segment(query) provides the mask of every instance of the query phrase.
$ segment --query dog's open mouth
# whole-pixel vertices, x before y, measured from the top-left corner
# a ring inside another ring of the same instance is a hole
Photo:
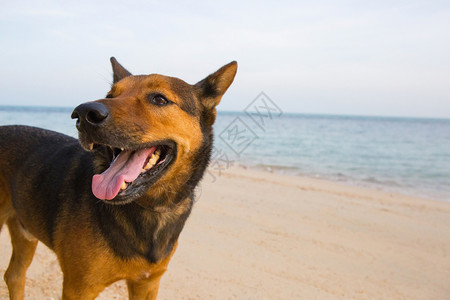
[[[138,197],[154,183],[155,183],[173,160],[175,150],[174,147],[167,145],[154,145],[145,148],[132,150],[116,148],[108,146],[111,153],[112,159],[111,163],[108,169],[101,173],[93,176],[92,185],[92,191],[95,197],[102,200],[117,200],[120,202],[129,202],[133,198]],[[98,145],[93,146],[94,150]]]

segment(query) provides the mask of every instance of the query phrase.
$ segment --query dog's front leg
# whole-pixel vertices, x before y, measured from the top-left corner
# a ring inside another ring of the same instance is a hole
[[[136,281],[132,280],[127,280],[128,291],[130,300],[156,300],[157,296],[159,285],[160,280],[165,270],[164,271],[151,275],[147,278]]]
[[[167,269],[169,262],[175,251],[177,247],[177,241],[173,247],[172,252],[165,258],[161,262],[152,265],[150,269],[146,272],[141,273],[138,278],[131,279],[127,279],[126,283],[127,282],[129,297],[130,300],[155,300],[157,297],[159,287],[160,279]]]
[[[13,249],[10,263],[4,277],[8,287],[10,299],[15,300],[20,300],[24,299],[25,277],[26,271],[32,261],[38,241],[34,239],[32,240],[28,239],[24,234],[18,221],[14,216],[8,220],[8,226],[10,233]]]
[[[76,278],[68,279],[65,275],[63,283],[63,287],[62,300],[93,300],[102,292],[106,285],[99,285],[92,282],[90,284],[86,282],[81,278],[77,280]]]

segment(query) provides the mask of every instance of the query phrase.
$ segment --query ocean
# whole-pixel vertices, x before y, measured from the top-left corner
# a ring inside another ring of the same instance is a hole
[[[342,183],[446,201],[450,201],[450,119],[440,119],[315,115],[279,113],[260,115],[250,112],[219,112],[214,126],[215,142],[211,167],[219,171],[224,170],[232,165],[240,165],[271,172],[325,179]],[[35,126],[50,129],[76,137],[75,121],[70,119],[72,108],[16,107],[0,107],[0,125],[19,124]]]

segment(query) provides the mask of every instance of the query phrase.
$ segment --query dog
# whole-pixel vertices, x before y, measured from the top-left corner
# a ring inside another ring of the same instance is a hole
[[[111,56],[114,83],[105,98],[81,104],[75,108],[71,116],[76,122],[79,140],[56,132],[27,126],[0,126],[0,228],[6,222],[10,233],[13,248],[11,260],[4,276],[11,299],[23,299],[26,271],[32,259],[39,240],[56,253],[63,275],[62,299],[95,299],[104,288],[119,280],[126,280],[130,299],[156,299],[160,281],[177,246],[178,237],[191,211],[194,200],[194,189],[203,175],[210,160],[213,140],[213,124],[216,118],[216,107],[234,79],[238,65],[234,60],[192,86],[180,79],[156,74],[134,76]]]

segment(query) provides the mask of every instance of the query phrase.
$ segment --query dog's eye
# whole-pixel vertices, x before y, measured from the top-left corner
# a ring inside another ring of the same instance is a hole
[[[110,94],[106,95],[105,99],[106,98],[113,98],[113,94]]]
[[[159,94],[151,97],[151,102],[159,106],[163,106],[168,104],[169,102],[165,97]]]

